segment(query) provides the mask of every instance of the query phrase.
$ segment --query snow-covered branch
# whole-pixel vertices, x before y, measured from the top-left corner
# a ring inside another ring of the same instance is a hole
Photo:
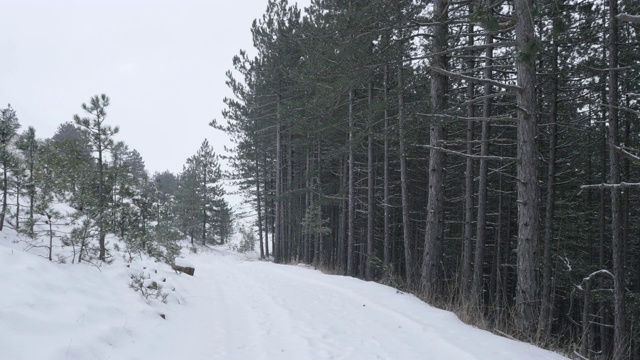
[[[605,269],[601,269],[594,272],[585,277],[580,284],[575,287],[579,289],[579,290],[584,291],[583,285],[590,282],[591,281],[593,277],[600,275],[607,275],[613,278],[613,274],[609,271]]]
[[[636,24],[640,24],[640,16],[636,15],[624,14],[618,14],[616,17],[617,19],[628,22]]]
[[[640,183],[634,183],[622,182],[617,184],[613,184],[605,183],[597,184],[583,185],[579,187],[582,189],[586,189],[595,188],[599,189],[612,188],[623,188],[636,187],[640,187]]]

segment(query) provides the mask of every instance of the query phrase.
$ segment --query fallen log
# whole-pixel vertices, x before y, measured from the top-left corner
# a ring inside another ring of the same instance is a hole
[[[195,269],[192,267],[186,266],[172,265],[171,268],[177,272],[182,272],[191,276],[194,276]]]

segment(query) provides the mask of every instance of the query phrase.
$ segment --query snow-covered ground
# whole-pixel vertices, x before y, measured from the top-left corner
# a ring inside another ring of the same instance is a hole
[[[0,360],[93,359],[143,360],[278,359],[517,359],[565,359],[559,355],[462,324],[454,314],[430,307],[416,298],[385,286],[348,277],[328,275],[302,266],[278,265],[234,253],[222,247],[185,255],[185,261],[195,267],[195,277],[178,274],[166,265],[140,258],[130,265],[119,259],[113,264],[99,268],[89,265],[51,263],[43,257],[22,251],[23,244],[14,242],[10,229],[0,233]],[[157,299],[147,300],[128,286],[136,275],[146,286],[157,281],[166,297],[166,304]]]

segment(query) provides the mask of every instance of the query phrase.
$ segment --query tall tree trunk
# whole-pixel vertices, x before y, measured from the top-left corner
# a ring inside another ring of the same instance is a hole
[[[259,175],[260,171],[257,152],[256,154],[255,169],[255,178],[256,194],[257,214],[258,230],[259,234],[260,256],[261,259],[265,259],[264,243],[263,234],[262,230],[263,230],[262,202],[262,196],[260,186],[260,177]]]
[[[399,144],[401,199],[402,205],[403,240],[404,252],[405,271],[406,287],[410,289],[413,285],[413,266],[411,246],[410,208],[408,190],[408,181],[405,138],[404,99],[403,60],[402,50],[403,46],[402,41],[400,41],[399,48],[399,59],[397,75],[398,89],[398,132]]]
[[[478,200],[476,228],[476,239],[472,293],[472,301],[478,306],[482,305],[483,295],[484,254],[486,239],[486,220],[488,189],[488,161],[485,157],[489,155],[489,148],[490,118],[492,114],[492,101],[490,97],[492,90],[492,86],[486,82],[483,87],[483,93],[486,97],[483,103],[483,115],[481,139],[481,157],[479,167]],[[489,79],[493,79],[493,74],[491,69],[493,65],[493,47],[489,46],[486,51],[484,78]],[[485,44],[490,45],[493,43],[493,37],[490,33],[485,36]],[[492,10],[493,0],[487,0],[487,8]]]
[[[292,133],[289,125],[287,133],[288,146],[287,147],[287,185],[286,187],[289,198],[286,203],[286,242],[285,240],[286,248],[286,255],[285,260],[290,263],[293,259],[293,242],[295,238],[293,226],[295,222],[293,216],[293,208],[294,200],[292,192],[293,188],[293,156]]]
[[[209,195],[207,189],[207,171],[206,166],[207,165],[203,164],[203,179],[202,186],[203,200],[202,207],[203,205],[202,212],[202,244],[206,246],[206,226],[208,222],[206,209]],[[158,224],[160,221],[160,208],[158,204]]]
[[[390,271],[391,255],[390,224],[390,211],[389,172],[389,120],[389,105],[388,101],[389,79],[389,68],[388,64],[385,64],[384,71],[384,130],[384,161],[383,168],[384,206],[384,221],[383,260],[385,271]]]
[[[6,161],[3,165],[3,196],[2,211],[0,214],[0,231],[2,231],[4,226],[5,215],[7,211],[7,201],[8,185],[8,181],[7,166]],[[2,151],[7,151],[6,149]]]
[[[606,234],[606,192],[604,188],[600,188],[599,191],[599,198],[598,229],[599,233],[598,254],[598,265],[599,269],[603,269],[609,265],[605,252]],[[603,106],[601,121],[602,121],[600,143],[600,147],[601,161],[600,165],[601,183],[606,183],[607,167],[606,155],[607,153],[607,141],[605,120],[607,116]],[[608,331],[608,327],[606,323],[602,321],[599,329],[601,348],[606,355],[609,351],[609,338],[607,335]],[[598,306],[604,312],[603,317],[603,321],[606,317],[607,305],[600,301]]]
[[[590,322],[589,318],[591,287],[591,282],[589,279],[585,284],[583,298],[582,328],[581,349],[581,354],[585,356],[587,355],[590,349],[589,344],[589,334]],[[543,312],[544,310],[544,303],[543,305]]]
[[[308,222],[305,230],[302,235],[301,256],[305,263],[309,264],[312,260],[312,251],[313,247],[312,244],[313,232],[311,231],[312,226],[310,226],[312,220],[309,216],[311,213],[313,201],[311,189],[313,185],[311,174],[311,169],[310,148],[305,149],[306,154],[305,169],[305,193],[303,207],[305,214],[305,218]],[[308,133],[307,135],[307,140],[310,140]]]
[[[270,223],[269,214],[274,205],[270,209],[268,201],[268,191],[269,187],[267,172],[267,155],[266,151],[263,153],[264,157],[263,178],[264,184],[263,182],[264,196],[264,203],[265,223],[264,227],[265,243],[265,255],[268,260],[270,255],[269,248],[269,227]]]
[[[314,262],[318,267],[324,262],[323,253],[324,228],[322,207],[319,203],[318,207],[317,222],[320,227],[317,232],[315,240],[314,253]],[[321,189],[322,167],[322,156],[321,152],[322,146],[322,138],[318,132],[316,140],[317,168],[316,183],[316,187],[318,191]],[[320,117],[318,117],[317,122],[318,128],[320,128]]]
[[[21,180],[18,180],[16,184],[16,221],[15,230],[18,231],[20,227],[20,204],[21,184]]]
[[[537,262],[536,255],[539,228],[538,221],[539,214],[538,207],[539,194],[536,138],[537,132],[535,55],[533,17],[532,11],[534,7],[532,0],[514,0],[514,7],[516,26],[516,36],[518,55],[519,59],[516,63],[517,77],[517,84],[520,88],[517,97],[518,114],[517,129],[517,182],[518,226],[516,308],[516,327],[523,335],[532,337],[536,329],[537,309],[537,284],[535,271]]]
[[[613,356],[615,360],[625,358],[626,338],[625,284],[624,279],[624,246],[620,231],[621,225],[621,195],[619,187],[613,186],[611,190],[611,219],[614,289],[614,341]],[[608,99],[609,109],[608,113],[609,143],[609,152],[610,184],[620,184],[620,179],[619,157],[616,148],[619,144],[618,139],[618,69],[618,21],[616,17],[618,13],[618,0],[609,0],[609,37],[608,41],[609,69],[609,90]]]
[[[557,137],[558,93],[558,45],[556,36],[553,34],[553,39],[551,59],[551,91],[550,108],[549,131],[549,144],[548,163],[547,186],[546,202],[544,226],[543,273],[541,307],[539,323],[540,328],[539,335],[546,339],[550,337],[552,307],[551,298],[552,278],[551,245],[554,234],[553,229],[554,224],[555,202],[556,155]]]
[[[52,261],[52,254],[53,238],[53,234],[51,218],[52,217],[49,213],[45,213],[46,216],[48,221],[47,221],[49,229],[48,233],[49,237],[48,256],[49,261]]]
[[[106,254],[105,239],[106,235],[105,212],[106,208],[105,199],[105,189],[103,157],[103,148],[101,142],[98,146],[98,155],[99,177],[99,189],[98,194],[99,200],[98,207],[99,219],[98,223],[99,229],[99,260],[104,261],[106,258]],[[98,134],[101,134],[101,129],[102,128],[98,127]]]
[[[441,248],[443,224],[444,192],[444,166],[445,156],[443,152],[434,148],[441,146],[441,142],[446,139],[443,125],[435,118],[431,120],[429,142],[431,146],[429,161],[427,213],[421,281],[422,291],[429,297],[433,298],[438,292],[440,286],[439,267],[441,259]],[[444,53],[447,46],[447,26],[446,22],[448,18],[446,0],[434,0],[434,17],[437,23],[434,28],[433,55],[433,66],[442,69],[447,69],[447,61]],[[434,114],[443,111],[446,106],[447,77],[441,74],[433,73],[431,80],[431,104]]]
[[[283,165],[282,142],[282,129],[280,111],[280,106],[281,98],[278,92],[277,96],[276,113],[277,111],[276,145],[276,158],[275,181],[275,198],[275,229],[274,238],[276,243],[273,248],[275,260],[278,263],[283,262],[283,239],[284,235],[282,230],[284,218],[283,220],[282,188],[282,169]]]
[[[375,209],[374,186],[373,132],[373,85],[371,80],[368,85],[368,101],[369,115],[368,144],[367,148],[368,164],[368,204],[367,209],[368,213],[367,222],[367,241],[365,275],[366,280],[371,280],[373,276],[372,269],[372,265],[374,254],[374,229]]]
[[[29,218],[30,235],[34,233],[34,217],[35,195],[35,187],[33,175],[34,173],[34,162],[35,162],[34,158],[33,143],[30,143],[29,148],[29,156],[30,160],[29,167]]]
[[[465,175],[465,199],[463,247],[462,262],[462,266],[460,278],[460,282],[462,289],[462,296],[465,301],[469,300],[472,278],[472,256],[473,226],[474,190],[474,161],[470,156],[466,158]],[[467,86],[467,96],[469,103],[467,107],[467,115],[470,119],[475,117],[475,104],[471,101],[474,97],[474,82],[468,82]],[[466,134],[467,140],[467,155],[473,155],[473,143],[474,137],[475,121],[468,121]],[[473,23],[469,23],[468,28],[469,35],[468,40],[469,46],[473,46],[475,36]],[[467,67],[470,72],[475,68],[475,61],[470,55],[471,59],[467,63]],[[473,2],[469,4],[469,15],[474,12]]]
[[[347,257],[347,275],[351,276],[355,276],[354,261],[355,229],[355,178],[354,135],[354,115],[353,111],[354,101],[354,91],[352,88],[349,92],[349,116],[348,114],[349,137],[348,141],[349,145],[348,164],[348,222],[347,226],[348,230]]]
[[[493,303],[496,315],[496,323],[499,324],[502,317],[503,299],[504,299],[503,293],[504,289],[502,285],[503,284],[502,280],[503,276],[502,272],[503,250],[502,232],[503,224],[503,177],[501,173],[498,176],[498,217],[497,232],[495,248],[495,262],[493,270],[494,273],[492,277],[495,282],[495,291],[493,294]],[[507,227],[510,227],[509,222],[507,222]],[[507,243],[509,240],[507,237]]]
[[[348,195],[343,193],[339,223],[338,238],[337,261],[337,268],[343,274],[346,269],[346,248],[345,244],[347,227],[348,207]],[[348,189],[348,162],[347,158],[343,158],[343,164],[341,174],[341,188],[343,192]]]

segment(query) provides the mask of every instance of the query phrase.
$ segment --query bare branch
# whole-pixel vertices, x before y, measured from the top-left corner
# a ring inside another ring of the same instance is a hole
[[[631,153],[627,151],[627,148],[620,147],[618,146],[614,146],[614,149],[617,151],[625,157],[635,163],[640,164],[640,157]]]
[[[457,121],[505,121],[516,122],[517,118],[505,116],[499,117],[498,116],[494,117],[469,117],[452,115],[442,114],[438,114],[418,113],[418,115],[423,116],[446,119]]]
[[[484,156],[468,154],[448,149],[440,147],[428,145],[418,145],[418,146],[427,148],[431,150],[436,150],[441,151],[445,153],[468,158],[475,159],[481,159],[499,161],[517,161],[517,158],[508,157],[494,156]]]
[[[479,78],[463,75],[432,66],[430,69],[435,72],[452,77],[464,80],[471,81],[481,84],[487,84],[495,86],[501,88],[513,91],[521,91],[522,89],[521,87],[514,85],[505,84],[495,80]]]
[[[601,184],[597,184],[583,185],[579,187],[582,189],[591,189],[595,188],[596,189],[615,188],[625,188],[636,187],[640,187],[640,183],[632,183],[622,182],[618,184],[607,184],[603,183]]]

